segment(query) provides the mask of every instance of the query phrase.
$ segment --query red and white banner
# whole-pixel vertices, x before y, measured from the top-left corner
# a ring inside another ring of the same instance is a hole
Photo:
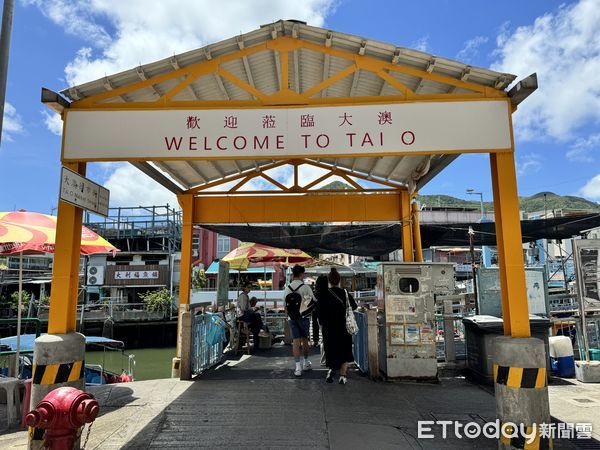
[[[512,150],[508,100],[483,100],[454,102],[430,102],[374,105],[296,108],[200,110],[118,110],[102,111],[68,110],[63,153],[64,160],[127,160],[137,158],[148,160],[234,158],[286,158],[290,157],[365,156],[371,155],[476,151],[482,152]]]

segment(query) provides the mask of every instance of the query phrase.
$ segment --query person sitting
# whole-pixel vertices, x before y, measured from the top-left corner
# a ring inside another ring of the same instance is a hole
[[[257,350],[259,341],[259,334],[263,328],[262,316],[257,311],[256,305],[257,301],[256,297],[249,298],[249,293],[252,287],[251,282],[245,282],[243,285],[242,291],[238,297],[237,301],[238,319],[239,320],[249,323],[249,327],[253,335],[254,349]]]

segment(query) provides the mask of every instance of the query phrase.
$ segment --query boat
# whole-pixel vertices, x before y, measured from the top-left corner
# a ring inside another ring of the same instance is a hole
[[[135,356],[124,351],[124,342],[99,336],[85,336],[86,348],[98,348],[104,350],[103,360],[103,364],[85,364],[85,382],[87,386],[106,384],[121,383],[134,381]],[[23,379],[32,378],[33,356],[34,342],[37,336],[34,334],[25,334],[20,336],[20,366],[19,377]],[[122,369],[120,373],[113,370],[107,370],[105,362],[105,356],[107,351],[120,351],[123,358],[127,358],[127,369]],[[13,336],[0,339],[0,356],[6,361],[8,357],[16,353],[16,336]],[[4,367],[0,367],[0,376],[8,376],[8,366],[6,363]]]

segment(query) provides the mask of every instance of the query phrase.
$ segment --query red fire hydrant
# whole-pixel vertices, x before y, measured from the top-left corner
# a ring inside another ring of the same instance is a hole
[[[50,392],[25,418],[27,426],[45,429],[44,439],[47,448],[59,450],[71,450],[74,445],[79,428],[85,424],[93,422],[99,413],[99,406],[97,401],[89,394],[71,387],[61,387]]]

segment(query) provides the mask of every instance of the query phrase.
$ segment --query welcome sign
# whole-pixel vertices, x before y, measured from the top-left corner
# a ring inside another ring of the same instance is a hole
[[[63,160],[128,160],[132,159],[159,160],[235,158],[240,159],[270,158],[385,155],[419,153],[449,153],[463,151],[479,151],[483,152],[512,150],[508,100],[483,100],[452,102],[430,102],[349,106],[289,108],[173,110],[67,110],[63,155]]]

